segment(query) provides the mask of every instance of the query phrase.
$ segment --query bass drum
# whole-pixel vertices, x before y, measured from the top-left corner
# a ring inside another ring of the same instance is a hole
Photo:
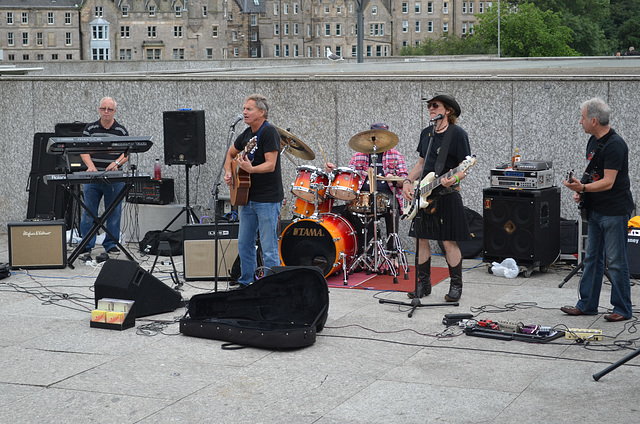
[[[357,237],[350,223],[341,216],[331,213],[321,215],[318,219],[300,219],[287,226],[283,232],[279,244],[281,262],[286,266],[318,266],[326,277],[341,269],[344,261],[347,267],[353,259],[357,250]]]

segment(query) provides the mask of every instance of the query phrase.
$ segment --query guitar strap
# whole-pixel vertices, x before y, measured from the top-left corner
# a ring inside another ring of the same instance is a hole
[[[591,172],[595,166],[597,161],[604,146],[612,135],[616,134],[615,130],[611,129],[599,142],[596,150],[589,162],[587,166],[581,179],[581,183],[585,184],[586,183],[590,182]]]
[[[262,130],[268,123],[266,119],[256,133],[256,149],[259,145],[260,141],[260,134]],[[253,161],[255,154],[254,152],[248,152],[247,154],[247,158],[251,161]]]
[[[450,147],[452,137],[452,133],[451,128],[456,124],[450,124],[445,132],[443,142],[434,167],[434,172],[436,176],[440,176],[444,168],[444,164]],[[435,126],[434,131],[435,133]]]

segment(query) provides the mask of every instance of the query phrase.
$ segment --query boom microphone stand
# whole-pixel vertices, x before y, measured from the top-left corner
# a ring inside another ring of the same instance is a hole
[[[383,304],[386,303],[407,306],[411,307],[407,317],[411,318],[415,310],[420,307],[443,306],[459,306],[459,302],[446,302],[427,304],[422,304],[420,298],[416,296],[412,299],[410,303],[390,300],[388,299],[379,299],[379,303]],[[418,290],[418,286],[419,280],[418,275],[419,253],[420,253],[419,240],[417,236],[417,230],[421,224],[422,219],[419,209],[414,221],[414,229],[416,241],[416,251],[414,264],[415,266],[415,290],[414,292],[417,296]],[[437,122],[444,117],[441,115],[432,120],[434,129],[430,136],[428,146],[423,163],[423,166],[419,178],[425,175],[426,165],[435,135],[435,127],[437,126]],[[415,188],[413,201],[416,208],[420,208],[420,184],[418,183]]]
[[[243,119],[243,115],[239,115],[230,127],[224,156],[217,175],[212,192],[212,197],[211,197],[208,205],[208,209],[211,210],[213,202],[214,206],[214,260],[214,291],[218,292],[219,264],[218,252],[219,236],[218,224],[219,222],[219,215],[218,211],[219,205],[218,198],[220,181],[226,160],[226,154],[231,144],[231,142],[235,134],[235,127],[238,122]]]

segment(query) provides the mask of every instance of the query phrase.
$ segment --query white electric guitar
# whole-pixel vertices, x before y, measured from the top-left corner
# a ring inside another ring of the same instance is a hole
[[[463,162],[457,167],[451,170],[445,174],[436,178],[434,172],[431,172],[427,175],[419,182],[420,186],[418,198],[410,202],[405,199],[403,209],[405,212],[402,216],[402,220],[411,220],[416,216],[418,208],[426,208],[430,203],[428,199],[427,199],[434,189],[438,187],[442,184],[442,179],[451,177],[455,174],[461,171],[466,171],[477,162],[475,156],[467,156]],[[413,181],[413,190],[415,190],[419,181]]]

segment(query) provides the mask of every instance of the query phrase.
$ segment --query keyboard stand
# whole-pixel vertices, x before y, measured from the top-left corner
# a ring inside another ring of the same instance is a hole
[[[134,261],[134,259],[131,255],[119,242],[119,237],[114,237],[106,227],[106,221],[116,208],[127,195],[133,186],[133,182],[125,182],[125,185],[116,198],[107,208],[102,215],[98,216],[94,215],[87,207],[79,193],[79,189],[74,191],[71,184],[64,184],[65,188],[78,203],[93,219],[93,226],[87,234],[82,236],[82,240],[67,259],[67,264],[70,268],[74,269],[73,263],[78,256],[82,253],[90,238],[97,234],[98,231],[101,227],[116,243],[116,244],[129,260]]]

